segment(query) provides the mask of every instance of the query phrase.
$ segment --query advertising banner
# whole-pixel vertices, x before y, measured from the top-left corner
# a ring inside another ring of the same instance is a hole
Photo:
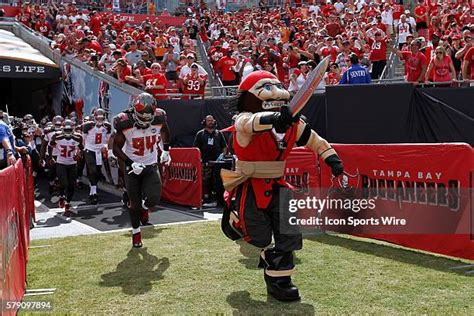
[[[114,14],[114,19],[122,21],[126,23],[133,24],[140,24],[147,19],[152,23],[159,21],[161,25],[181,27],[184,23],[187,17],[181,16],[177,17],[173,16],[154,16],[142,14],[135,14],[121,13],[119,14]]]
[[[286,161],[285,172],[285,178],[291,185],[295,187],[295,195],[300,196],[298,197],[307,196],[310,192],[310,188],[314,188],[319,187],[319,180],[320,182],[317,157],[315,153],[303,147],[299,147],[292,150]]]
[[[349,208],[340,205],[336,207],[326,207],[321,214],[323,229],[354,234],[366,237],[384,240],[409,247],[442,254],[470,259],[474,259],[474,242],[471,238],[473,228],[470,184],[470,173],[472,169],[472,149],[469,145],[461,143],[447,144],[353,145],[333,145],[344,163],[345,174],[336,178],[332,177],[330,169],[321,161],[321,199],[331,200],[340,199],[344,202],[348,202]]]
[[[200,151],[196,148],[170,148],[171,162],[170,166],[161,165],[162,182],[163,186],[162,193],[162,200],[168,201],[176,204],[197,207],[201,207],[202,189],[202,171]]]

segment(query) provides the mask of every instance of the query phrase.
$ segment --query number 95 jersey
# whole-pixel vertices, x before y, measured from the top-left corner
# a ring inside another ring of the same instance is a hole
[[[126,139],[124,149],[124,153],[134,162],[146,165],[151,165],[157,163],[157,147],[161,140],[161,135],[160,133],[162,125],[166,122],[166,112],[158,108],[155,112],[155,117],[151,124],[148,128],[140,128],[136,126],[131,112],[123,112],[117,115],[114,119],[114,127],[118,133],[120,130],[124,135]]]

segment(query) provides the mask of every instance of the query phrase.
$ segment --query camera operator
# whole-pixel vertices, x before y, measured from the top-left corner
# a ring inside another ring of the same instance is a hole
[[[200,149],[201,153],[202,171],[203,193],[203,199],[205,204],[213,203],[213,192],[216,192],[216,185],[213,176],[214,163],[223,152],[226,156],[228,152],[226,141],[223,134],[216,129],[216,121],[212,115],[208,115],[202,122],[204,128],[196,133],[194,142],[194,146]]]

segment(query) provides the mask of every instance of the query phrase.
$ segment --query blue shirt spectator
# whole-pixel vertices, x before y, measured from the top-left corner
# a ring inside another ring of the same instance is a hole
[[[367,69],[359,65],[358,57],[354,54],[351,54],[350,59],[351,67],[345,71],[340,80],[340,84],[367,84],[371,83],[371,78],[370,74]]]
[[[0,159],[2,160],[6,160],[7,158],[7,153],[5,149],[4,142],[8,141],[13,152],[15,155],[15,142],[13,134],[11,129],[7,124],[2,121],[4,120],[0,120]]]

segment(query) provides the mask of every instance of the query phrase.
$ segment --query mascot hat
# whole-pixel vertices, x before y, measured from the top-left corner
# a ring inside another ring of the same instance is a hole
[[[279,80],[276,76],[271,73],[267,71],[259,70],[261,71],[255,71],[246,76],[240,84],[239,86],[239,90],[242,91],[247,91],[251,89],[256,83],[262,79],[274,79]]]

